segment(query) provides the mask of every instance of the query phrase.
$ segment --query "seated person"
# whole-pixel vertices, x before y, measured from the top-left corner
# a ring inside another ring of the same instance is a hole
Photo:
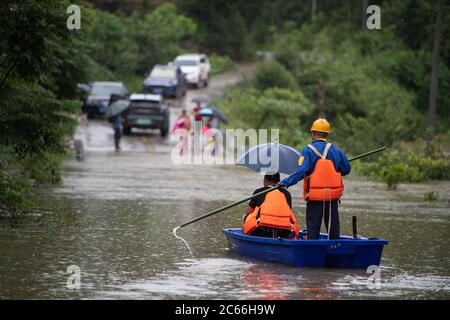
[[[245,234],[256,236],[276,238],[287,238],[293,231],[295,240],[299,233],[299,227],[291,209],[292,201],[291,194],[285,189],[277,189],[251,199],[247,211],[247,215],[244,217],[243,230]],[[262,191],[270,188],[276,185],[280,180],[280,173],[264,176],[264,187],[255,190],[253,194],[256,194]]]

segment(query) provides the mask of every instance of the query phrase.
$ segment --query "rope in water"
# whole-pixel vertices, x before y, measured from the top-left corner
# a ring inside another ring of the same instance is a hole
[[[195,258],[193,254],[191,249],[186,240],[176,234],[177,230],[181,227],[180,226],[173,228],[173,233],[176,238],[179,239],[184,242],[190,253],[193,259],[195,260]]]

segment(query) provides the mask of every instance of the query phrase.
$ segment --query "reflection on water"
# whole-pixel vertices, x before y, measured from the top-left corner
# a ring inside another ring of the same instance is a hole
[[[64,184],[60,187],[41,191],[37,198],[39,206],[31,218],[24,220],[20,228],[11,228],[4,223],[0,225],[0,298],[90,298],[107,299],[116,298],[139,299],[297,299],[408,298],[450,298],[450,254],[448,244],[450,233],[449,205],[450,193],[450,182],[443,182],[403,186],[395,193],[387,191],[382,184],[359,180],[346,180],[346,193],[341,206],[341,229],[344,234],[351,234],[351,215],[358,216],[358,232],[365,236],[389,239],[389,244],[383,253],[380,289],[370,289],[367,284],[369,275],[364,270],[304,269],[252,260],[228,253],[227,242],[220,229],[240,226],[245,204],[215,215],[178,230],[177,234],[186,240],[192,249],[194,260],[184,244],[173,235],[172,230],[178,225],[211,210],[246,196],[261,184],[262,177],[244,168],[226,167],[172,166],[167,154],[117,154],[88,154],[84,163],[69,161],[63,167]],[[81,290],[67,290],[67,266],[75,264],[81,268]],[[299,196],[301,191],[296,187],[290,189],[294,197],[294,209],[303,230],[305,224],[304,213],[305,207]],[[439,191],[441,201],[424,202],[423,192]]]

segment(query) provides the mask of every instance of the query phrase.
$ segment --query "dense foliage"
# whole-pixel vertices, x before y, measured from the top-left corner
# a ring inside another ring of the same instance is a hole
[[[78,36],[67,31],[65,11],[69,2],[22,1],[13,5],[7,2],[0,2],[0,96],[0,213],[19,213],[28,210],[29,202],[24,196],[29,189],[27,182],[31,179],[39,183],[51,183],[59,180],[59,164],[64,151],[64,137],[73,130],[75,123],[74,118],[80,107],[80,102],[70,100],[75,94],[76,83],[84,77],[84,70],[81,66],[84,62],[84,55],[78,51]]]
[[[358,163],[355,169],[359,172],[373,178],[386,182],[388,188],[395,189],[399,182],[421,182],[429,179],[438,180],[450,180],[450,163],[449,159],[444,157],[436,158],[429,156],[422,156],[412,152],[401,152],[382,155],[375,162],[367,163]]]
[[[309,135],[306,131],[298,130],[298,128],[308,123],[308,116],[313,111],[313,106],[300,91],[294,91],[283,88],[276,87],[259,90],[250,86],[244,89],[238,88],[232,90],[220,103],[221,108],[227,113],[232,120],[232,127],[237,128],[276,129],[280,129],[280,142],[284,144],[287,140],[289,145],[299,145],[306,141]]]

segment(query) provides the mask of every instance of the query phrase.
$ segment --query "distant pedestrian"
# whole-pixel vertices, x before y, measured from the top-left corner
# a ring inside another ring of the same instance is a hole
[[[181,112],[181,113],[177,119],[172,130],[172,132],[175,132],[176,129],[185,129],[188,131],[190,130],[191,126],[191,120],[187,113],[185,109],[184,108]]]
[[[201,108],[202,110],[201,103],[202,102],[197,102],[196,106],[193,110],[194,117],[194,121],[202,121],[202,116],[200,114]]]
[[[174,126],[172,130],[172,134],[175,134],[179,136],[179,155],[182,156],[187,153],[187,148],[189,132],[191,128],[191,120],[187,113],[185,109],[183,109],[177,120],[174,125]],[[180,130],[183,129],[185,130]]]
[[[112,124],[114,131],[115,151],[120,151],[121,150],[120,145],[120,139],[121,141],[123,127],[122,126],[122,118],[121,113],[119,113],[115,115],[108,119]],[[112,103],[122,98],[120,97],[122,96],[112,94],[110,98],[109,105],[111,106]]]

